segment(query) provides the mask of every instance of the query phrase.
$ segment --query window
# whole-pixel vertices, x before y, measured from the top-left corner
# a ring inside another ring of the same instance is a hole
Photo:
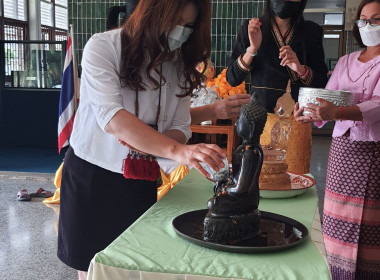
[[[67,8],[56,6],[55,13],[55,24],[56,28],[67,30],[68,24]]]
[[[327,13],[325,14],[324,15],[324,25],[343,25],[343,13]]]
[[[43,41],[37,42],[22,42],[24,41],[16,42],[2,41],[4,42],[0,42],[1,53],[4,53],[3,61],[5,61],[5,67],[0,70],[4,83],[1,87],[28,88],[55,88],[60,87],[65,54],[64,49],[65,42],[57,42],[53,44],[48,44],[48,49]]]
[[[26,16],[26,0],[3,0],[4,4],[4,17],[23,21],[26,21],[27,17]]]
[[[3,6],[4,10],[2,12],[1,23],[2,29],[0,33],[1,37],[0,39],[7,40],[28,40],[28,27],[26,11],[26,0],[3,0]]]
[[[59,86],[61,82],[65,50],[64,46],[67,39],[68,20],[67,7],[67,0],[37,0],[33,1],[25,0],[0,0],[0,9],[3,8],[0,12],[0,39],[3,40],[0,44],[1,51],[0,52],[5,57],[0,58],[0,61],[4,61],[4,66],[0,68],[0,76],[3,83],[0,87],[35,88],[53,88]],[[31,8],[28,4],[35,8],[39,8],[32,17],[39,17],[41,21],[41,26],[34,24],[30,26],[27,11]],[[41,41],[29,41],[29,31],[32,34],[39,34],[35,28],[40,29]],[[46,41],[63,41],[54,43]],[[29,30],[32,26],[33,30]]]
[[[55,0],[55,4],[58,5],[62,6],[67,7],[67,0]]]
[[[10,19],[4,19],[4,27],[3,32],[4,36],[4,40],[24,40],[24,41],[28,39],[27,32],[27,24],[28,23]]]
[[[58,0],[54,1],[48,0],[41,0],[41,24],[45,26],[53,27],[65,30],[69,29],[68,28],[67,5],[67,0]]]
[[[41,1],[41,7],[40,5],[41,11],[41,25],[50,26],[50,27],[54,27],[53,14],[53,5],[54,4]]]
[[[41,0],[41,39],[47,41],[62,41],[67,40],[68,20],[67,4],[67,0]]]

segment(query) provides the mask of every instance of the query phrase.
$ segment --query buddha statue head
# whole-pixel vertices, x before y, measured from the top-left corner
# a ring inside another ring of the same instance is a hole
[[[243,139],[243,143],[250,144],[259,144],[260,140],[260,136],[263,132],[267,117],[267,112],[262,106],[257,97],[254,94],[251,98],[250,103],[246,104],[241,107],[240,115],[235,124],[237,130],[237,134]]]

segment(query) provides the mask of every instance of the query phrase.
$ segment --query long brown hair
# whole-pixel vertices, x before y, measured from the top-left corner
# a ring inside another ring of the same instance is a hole
[[[123,25],[121,35],[121,67],[118,72],[122,86],[137,90],[145,90],[146,86],[139,72],[143,64],[147,62],[147,67],[145,73],[149,80],[153,83],[156,88],[160,86],[158,81],[152,77],[152,70],[160,75],[161,79],[165,82],[165,78],[160,71],[158,66],[170,57],[169,48],[166,33],[167,30],[171,31],[179,21],[184,7],[189,3],[194,3],[197,8],[198,13],[196,21],[193,26],[194,30],[187,41],[182,46],[179,53],[179,60],[181,64],[186,81],[182,88],[187,92],[183,96],[188,95],[205,80],[205,76],[196,70],[196,65],[200,62],[206,62],[210,55],[211,49],[211,13],[210,0],[145,0],[139,2],[135,10]]]
[[[380,4],[380,0],[363,0],[359,5],[358,7],[356,16],[354,20],[356,21],[356,20],[360,19],[360,16],[363,8],[368,4],[375,2],[379,4]],[[358,26],[354,23],[353,30],[353,36],[361,48],[366,48],[366,47],[363,43],[361,37]]]

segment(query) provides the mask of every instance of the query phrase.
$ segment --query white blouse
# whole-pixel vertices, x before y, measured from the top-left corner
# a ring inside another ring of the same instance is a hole
[[[70,140],[70,144],[77,156],[91,163],[108,170],[119,173],[123,173],[122,168],[123,161],[129,152],[128,148],[121,145],[113,135],[104,131],[105,127],[111,119],[119,110],[124,109],[135,115],[135,91],[121,86],[119,78],[116,71],[120,70],[121,50],[120,29],[119,29],[93,35],[84,48],[82,60],[82,69],[79,106],[75,117],[73,130]],[[163,132],[170,130],[181,130],[188,140],[191,136],[190,125],[191,121],[190,110],[190,96],[178,98],[175,94],[184,94],[180,87],[180,81],[184,82],[183,76],[178,69],[178,65],[174,60],[163,63],[162,69],[167,83],[161,88],[161,109],[158,124],[158,131]],[[152,89],[153,85],[148,90],[139,92],[139,118],[147,124],[154,124],[158,105],[159,90]],[[146,64],[139,73],[144,77]],[[153,76],[158,81],[157,76],[153,72]]]

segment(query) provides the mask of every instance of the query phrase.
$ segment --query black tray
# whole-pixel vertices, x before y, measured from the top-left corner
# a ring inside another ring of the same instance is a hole
[[[256,237],[232,244],[225,244],[210,242],[203,240],[203,220],[208,211],[207,209],[201,209],[182,214],[173,219],[172,224],[177,234],[191,242],[204,247],[221,251],[240,253],[263,253],[283,250],[297,245],[304,241],[308,236],[308,229],[302,224],[295,220],[278,214],[262,211],[261,214],[260,233]]]

